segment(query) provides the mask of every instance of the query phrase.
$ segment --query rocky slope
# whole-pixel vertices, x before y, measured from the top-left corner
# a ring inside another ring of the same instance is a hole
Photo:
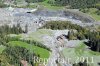
[[[40,9],[35,9],[21,8],[14,8],[11,7],[7,8],[0,8],[0,15],[1,13],[0,18],[1,18],[0,21],[0,25],[2,25],[7,24],[12,26],[13,24],[17,25],[15,24],[20,23],[24,30],[24,28],[27,23],[29,27],[29,31],[33,31],[35,30],[43,24],[48,21],[58,21],[56,20],[63,21],[70,21],[75,24],[77,24],[83,26],[89,26],[94,24],[95,23],[93,19],[88,16],[86,16],[80,13],[77,12],[79,11],[75,12],[70,11],[58,10],[59,11],[55,10]]]

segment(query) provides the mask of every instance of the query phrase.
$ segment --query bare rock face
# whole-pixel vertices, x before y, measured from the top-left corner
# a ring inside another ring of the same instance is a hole
[[[89,23],[94,22],[96,21],[91,17],[90,16],[83,13],[77,10],[73,9],[74,10],[68,9],[64,11],[66,16],[73,16],[71,18],[83,21],[84,22],[88,23],[91,22]]]
[[[26,24],[29,26],[29,30],[35,30],[33,28],[37,28],[38,26],[37,22],[35,25],[34,21],[35,23],[34,18],[34,16],[31,14],[29,14],[26,12],[31,10],[29,9],[18,8],[14,8],[8,7],[10,8],[0,8],[0,25],[2,25],[6,24],[10,26],[15,25],[17,25],[17,23],[20,23],[22,28],[24,29]],[[36,18],[37,17],[35,17],[35,18]],[[36,21],[37,21],[37,20],[36,19]],[[36,27],[34,27],[34,26],[35,26]]]
[[[26,0],[2,0],[3,3],[7,5],[12,5],[17,6],[15,5],[20,6],[26,6],[27,4],[28,3],[24,1]]]
[[[30,12],[34,10],[30,9],[26,8],[28,9],[22,8],[14,8],[10,7],[8,8],[1,8],[0,11],[1,15],[0,16],[1,20],[0,18],[0,25],[8,24],[8,25],[12,26],[13,25],[17,25],[15,24],[20,23],[21,26],[24,30],[25,25],[27,24],[29,28],[29,31],[34,31],[35,30],[42,25],[45,21],[49,21],[53,19],[51,18],[54,18],[56,21],[58,18],[55,19],[54,17],[59,16],[57,15],[55,16],[54,15],[59,13],[58,11],[58,13],[50,11],[51,12],[46,13],[44,13],[48,11],[44,11],[46,10],[39,12],[41,11],[37,11],[33,13]]]
[[[46,9],[43,9],[39,10],[33,13],[36,15],[40,16],[53,17],[65,17],[64,11],[62,10],[50,10]]]
[[[14,17],[11,16],[14,16],[10,13],[12,12],[10,12],[5,9],[0,8],[0,25],[9,24],[12,22],[12,18]]]

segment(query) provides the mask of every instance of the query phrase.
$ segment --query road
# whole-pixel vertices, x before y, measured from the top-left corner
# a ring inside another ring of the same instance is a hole
[[[60,65],[61,66],[73,66],[71,64],[67,63],[65,62],[67,62],[63,54],[64,53],[61,53],[60,45],[58,44],[56,38],[55,37],[51,37],[53,38],[53,41],[50,42],[52,42],[52,45],[50,45],[51,43],[47,45],[51,46],[50,47],[52,51],[51,55],[49,59],[50,59],[47,64],[46,66],[58,66],[56,62],[57,60]],[[64,62],[63,63],[63,61],[64,61]]]

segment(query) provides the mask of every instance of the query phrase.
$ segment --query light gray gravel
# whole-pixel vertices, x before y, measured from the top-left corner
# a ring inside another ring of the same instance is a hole
[[[63,10],[55,11],[57,10],[53,11],[55,10],[44,10],[46,9],[42,10],[33,9],[25,8],[14,8],[10,7],[8,8],[0,8],[0,25],[8,24],[8,25],[12,26],[13,24],[17,25],[15,24],[20,23],[23,29],[24,29],[25,25],[28,24],[29,30],[30,31],[35,31],[38,27],[42,26],[40,25],[46,21],[71,21],[71,23],[76,24],[83,26],[91,25],[95,23],[92,23],[88,22],[90,23],[84,23],[79,19],[72,18],[74,17],[70,15],[68,16],[66,16]],[[32,11],[35,13],[28,13],[26,12],[31,12]]]

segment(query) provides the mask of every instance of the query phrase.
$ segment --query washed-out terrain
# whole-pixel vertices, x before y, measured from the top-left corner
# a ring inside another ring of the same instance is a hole
[[[1,12],[0,19],[1,17],[0,21],[0,25],[2,25],[7,24],[12,26],[13,24],[17,25],[15,24],[20,23],[24,30],[25,25],[27,24],[29,28],[28,27],[29,31],[33,31],[40,27],[44,24],[46,23],[44,22],[51,21],[70,21],[74,24],[77,24],[83,26],[100,25],[99,24],[99,22],[95,22],[95,20],[91,18],[92,17],[86,15],[86,14],[81,13],[77,10],[56,10],[42,9],[23,8],[13,8],[11,7],[7,8],[0,8],[0,14]]]
[[[97,64],[99,60],[100,62],[99,55],[95,55],[96,53],[93,54],[91,50],[89,50],[87,46],[82,43],[85,43],[83,42],[88,40],[70,40],[69,40],[65,38],[63,40],[59,40],[58,42],[57,38],[58,36],[62,36],[64,33],[64,35],[68,35],[68,33],[69,29],[63,30],[59,30],[43,29],[37,29],[42,26],[47,22],[50,21],[69,21],[74,24],[77,24],[83,27],[88,27],[86,26],[90,27],[92,26],[94,27],[95,25],[98,26],[100,25],[100,22],[95,22],[95,20],[89,16],[85,14],[80,12],[77,10],[71,9],[73,10],[66,9],[68,10],[57,10],[41,9],[19,8],[14,8],[10,7],[8,8],[0,8],[0,26],[6,24],[8,24],[10,26],[17,25],[19,22],[21,26],[24,30],[25,29],[25,25],[28,25],[28,31],[30,31],[26,34],[21,34],[17,35],[11,34],[11,37],[20,37],[20,39],[30,40],[34,40],[42,43],[46,46],[50,48],[52,52],[50,53],[50,57],[48,58],[53,59],[54,59],[54,61],[58,60],[59,59],[64,59],[64,61],[67,61],[66,57],[71,57],[72,59],[72,62],[68,63],[67,62],[65,63],[60,63],[61,66],[72,66],[72,63],[75,63],[75,60],[73,58],[75,58],[77,55],[80,59],[82,55],[84,57],[88,57],[88,56],[96,58],[98,60],[94,60],[94,63],[92,64],[96,65],[96,62]],[[57,66],[57,63],[55,62],[48,61],[47,65],[45,66]],[[0,48],[4,47],[1,44]],[[83,53],[81,52],[84,51]]]

